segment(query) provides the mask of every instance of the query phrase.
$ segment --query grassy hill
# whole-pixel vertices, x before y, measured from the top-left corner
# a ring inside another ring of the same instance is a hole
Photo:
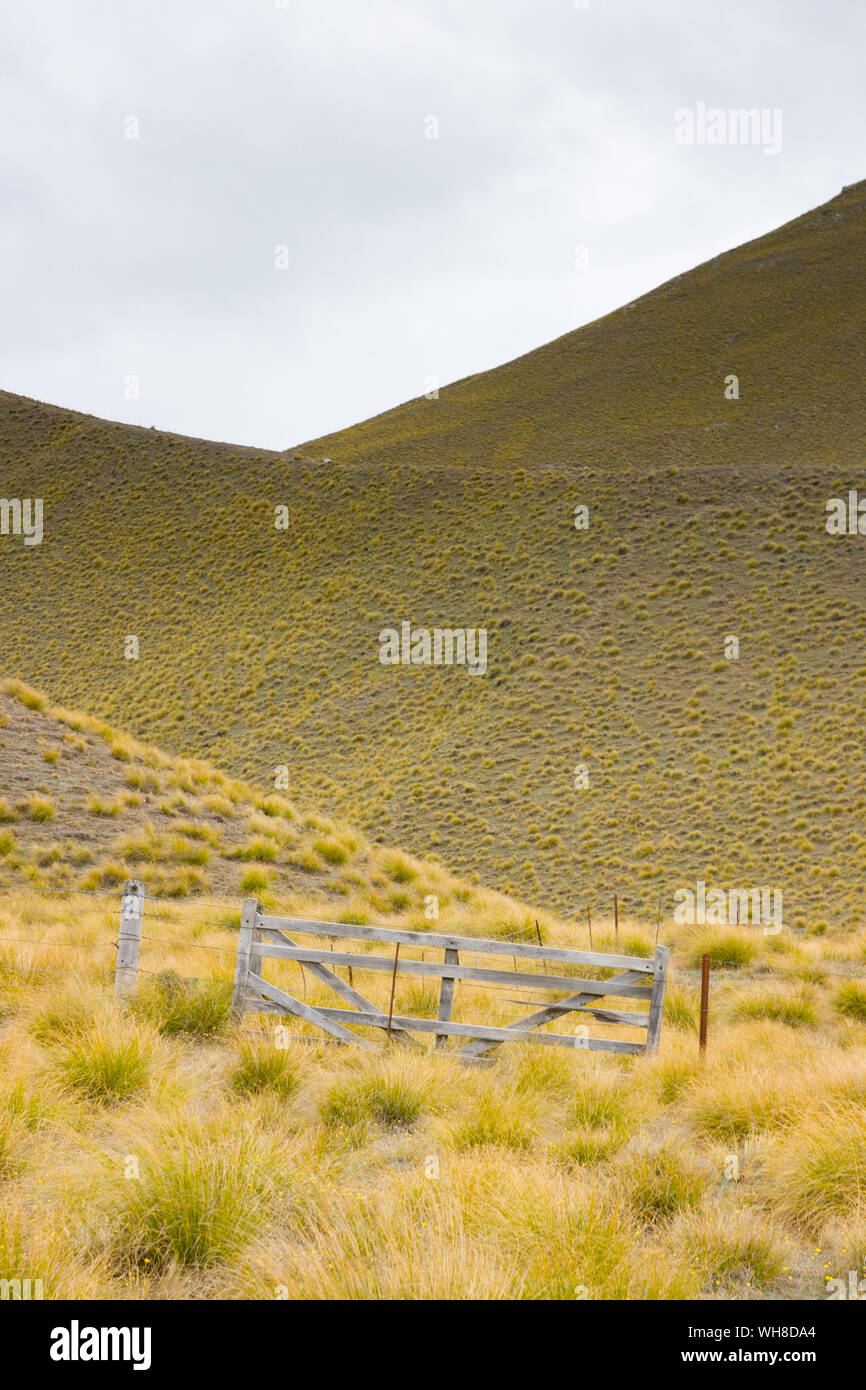
[[[380,920],[418,930],[431,927],[424,903],[434,893],[443,926],[505,937],[536,937],[536,917],[545,933],[557,919],[452,874],[440,863],[417,860],[399,850],[376,845],[351,827],[315,813],[302,813],[284,796],[262,793],[202,761],[169,756],[84,713],[56,706],[42,693],[13,679],[0,683],[0,890],[13,899],[22,891],[104,893],[116,901],[126,878],[142,879],[148,896],[165,902],[224,901],[228,909],[217,926],[239,926],[241,899],[254,894],[265,904],[305,915],[328,915],[345,922]]]
[[[382,1042],[370,1053],[318,1039],[303,1021],[278,1036],[273,1018],[249,1013],[237,1028],[228,1015],[240,895],[248,891],[305,916],[430,926],[419,910],[427,893],[440,898],[440,926],[506,938],[535,930],[535,909],[454,877],[442,866],[372,844],[361,833],[256,790],[202,762],[172,757],[80,712],[58,707],[27,685],[11,680],[0,689],[0,1260],[0,1279],[42,1280],[45,1298],[418,1299],[823,1299],[866,1267],[866,1203],[864,1195],[866,1076],[866,929],[808,937],[753,929],[661,927],[673,953],[659,1053],[647,1058],[508,1044],[483,1068],[461,1068],[452,1053]],[[113,998],[120,881],[128,875],[147,880],[139,990],[127,1004]],[[506,989],[458,984],[453,1017],[504,1023],[526,1009]],[[709,1057],[697,1057],[696,962],[705,949],[713,954]],[[317,1004],[326,992],[293,963],[268,961],[268,976]],[[433,1017],[437,993],[410,978],[398,980],[396,1010]],[[585,944],[583,927],[540,912],[540,929],[553,943]],[[356,966],[355,984],[387,1008],[389,979]],[[652,932],[624,922],[619,949],[644,954],[652,949]],[[596,945],[610,945],[609,924],[596,924]]]
[[[276,455],[107,422],[0,393],[0,493],[45,498],[45,540],[38,547],[0,536],[0,615],[5,669],[174,752],[208,758],[267,792],[285,765],[294,802],[348,819],[379,837],[568,914],[608,910],[614,889],[635,918],[671,910],[674,890],[702,878],[711,883],[780,886],[790,926],[815,931],[859,924],[866,768],[859,754],[866,671],[862,640],[864,538],[827,536],[825,502],[865,483],[861,363],[866,345],[866,183],[788,225],[682,276],[617,312],[516,361],[330,437]],[[458,669],[384,667],[377,662],[380,629],[401,623],[488,628],[489,672],[483,679]],[[139,660],[124,659],[125,636],[139,636]],[[589,529],[574,529],[574,507],[589,506]],[[738,375],[740,399],[725,399],[725,377]],[[739,660],[724,659],[726,636],[739,637]],[[575,790],[576,765],[586,765],[590,787]],[[273,526],[278,505],[288,507],[288,531]]]

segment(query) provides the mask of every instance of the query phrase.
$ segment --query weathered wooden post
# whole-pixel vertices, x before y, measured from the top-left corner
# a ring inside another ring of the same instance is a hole
[[[699,1054],[702,1060],[706,1060],[708,1025],[709,991],[710,979],[710,954],[704,954],[701,961],[702,967],[700,1017],[699,1044]]]
[[[437,1017],[439,1021],[450,1022],[451,1016],[455,980],[453,977],[443,975],[441,982]],[[454,949],[445,947],[444,957],[446,965],[459,965],[459,952]],[[445,1046],[448,1034],[436,1034],[435,1047],[439,1049]]]
[[[236,1023],[241,1021],[245,1010],[247,987],[247,978],[254,958],[260,969],[260,957],[254,956],[254,951],[259,905],[255,898],[247,898],[244,902],[242,914],[232,1001],[232,1017]]]
[[[659,946],[655,952],[653,982],[651,991],[646,1050],[647,1055],[654,1053],[657,1049],[659,1041],[662,1019],[664,997],[669,955],[669,947]]]
[[[126,880],[123,889],[116,963],[115,993],[118,998],[128,997],[136,992],[145,890],[144,884],[137,880]]]

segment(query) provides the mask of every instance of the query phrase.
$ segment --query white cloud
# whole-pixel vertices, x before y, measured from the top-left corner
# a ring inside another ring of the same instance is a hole
[[[566,0],[294,0],[285,12],[268,0],[137,0],[108,4],[45,0],[39,6],[6,4],[0,36],[0,177],[2,181],[0,386],[93,413],[215,438],[282,448],[375,413],[421,392],[428,372],[447,382],[520,354],[630,300],[670,276],[779,224],[863,176],[864,118],[858,99],[864,20],[858,7],[769,0],[756,20],[750,0],[720,6],[713,0],[595,0],[582,12]],[[771,162],[754,149],[688,149],[672,144],[673,112],[700,99],[721,105],[784,107],[783,155]],[[132,372],[142,379],[141,399],[126,401],[121,383]],[[123,119],[134,113],[142,125],[138,142],[123,139]],[[273,269],[273,247],[289,245],[290,270]],[[588,269],[574,271],[575,244],[589,247]],[[424,120],[439,117],[440,139],[424,140]]]

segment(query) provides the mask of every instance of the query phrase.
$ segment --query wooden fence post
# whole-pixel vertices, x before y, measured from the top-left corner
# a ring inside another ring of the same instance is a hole
[[[124,882],[121,910],[116,965],[115,993],[119,999],[136,993],[145,889],[144,884],[137,880],[128,880]]]
[[[699,1054],[702,1060],[706,1059],[707,1043],[710,971],[710,954],[704,954],[701,962],[702,968],[700,1016],[699,1047]]]
[[[618,946],[618,896],[615,892],[614,897],[614,905],[615,927],[615,942]]]
[[[449,1022],[451,1018],[452,1005],[455,981],[452,977],[443,976],[441,981],[437,1020],[444,1022]],[[459,965],[459,951],[446,947],[444,955],[445,964]],[[437,1034],[434,1046],[439,1049],[445,1046],[448,1036],[444,1034]]]
[[[259,907],[258,901],[254,898],[247,898],[244,902],[242,914],[232,1001],[232,1017],[236,1023],[242,1020],[246,1004],[247,978],[251,965],[251,960],[254,956],[254,943]]]
[[[657,1050],[661,1028],[665,987],[669,956],[669,947],[658,946],[655,953],[655,965],[651,992],[646,1051],[649,1056]]]

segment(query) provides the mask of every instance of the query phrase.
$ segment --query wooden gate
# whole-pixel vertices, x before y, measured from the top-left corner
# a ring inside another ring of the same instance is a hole
[[[245,901],[241,922],[233,998],[233,1016],[238,1022],[246,1011],[290,1015],[306,1021],[339,1041],[369,1048],[372,1041],[351,1031],[351,1025],[382,1029],[403,1043],[416,1042],[412,1033],[433,1034],[440,1048],[449,1037],[466,1040],[456,1055],[468,1061],[486,1054],[502,1042],[516,1041],[589,1050],[637,1054],[654,1052],[659,1043],[669,948],[658,946],[653,958],[588,952],[491,938],[468,937],[264,915],[256,899]],[[560,995],[504,1027],[451,1021],[456,981],[527,988]],[[348,1007],[313,1006],[264,979],[263,962],[266,958],[296,962],[317,981],[328,986]],[[393,1014],[394,985],[398,974],[440,980],[437,1019]],[[567,1020],[569,1015],[588,1016],[603,1023],[635,1028],[646,1033],[641,1041],[589,1036],[585,1025],[579,1024],[577,1033],[549,1033],[534,1031],[555,1020]],[[354,987],[354,972],[381,972],[390,977],[391,1006],[386,1010]],[[617,972],[607,978],[589,979],[517,968],[517,960],[573,970],[577,966]],[[379,944],[392,948],[391,956],[333,949],[333,940]],[[465,964],[466,955],[510,957],[513,969],[495,969]],[[630,1011],[603,1006],[605,996],[646,1002],[646,1010]],[[298,945],[295,936],[324,938],[329,944]],[[428,952],[442,950],[443,962],[426,959]],[[337,975],[335,967],[346,967],[349,981]]]

